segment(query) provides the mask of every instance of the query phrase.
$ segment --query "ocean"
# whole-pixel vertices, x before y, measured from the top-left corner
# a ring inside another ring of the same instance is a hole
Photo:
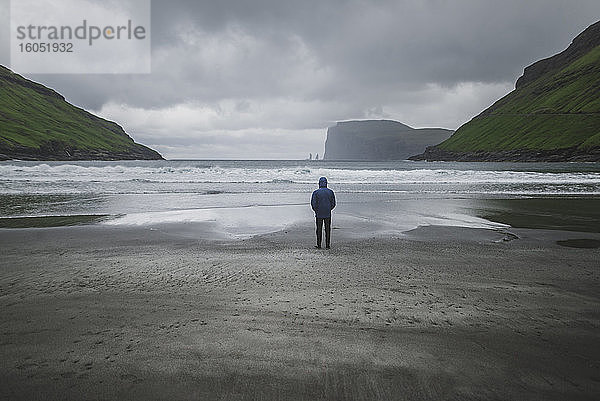
[[[358,230],[376,227],[379,232],[404,232],[422,225],[443,225],[485,228],[520,227],[600,232],[600,166],[596,163],[470,163],[398,161],[380,162],[195,160],[162,161],[68,162],[37,162],[15,161],[0,162],[0,227],[9,228],[87,224],[153,226],[172,223],[209,224],[225,236],[242,237],[271,232],[298,224],[312,224],[313,215],[309,205],[311,192],[316,189],[319,177],[326,176],[336,195],[338,206],[334,213],[334,227]]]

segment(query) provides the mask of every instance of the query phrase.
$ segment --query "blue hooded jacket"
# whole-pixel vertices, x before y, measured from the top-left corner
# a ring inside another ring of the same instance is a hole
[[[336,204],[335,196],[333,191],[327,188],[327,180],[324,176],[319,179],[319,189],[314,191],[312,194],[311,202],[311,206],[314,211],[317,218],[331,218],[331,210],[335,208]]]

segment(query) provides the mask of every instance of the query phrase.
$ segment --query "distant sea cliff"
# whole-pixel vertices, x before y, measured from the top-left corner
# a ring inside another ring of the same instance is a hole
[[[452,137],[438,145],[430,147],[423,153],[410,159],[417,160],[477,161],[600,161],[600,22],[596,22],[578,35],[566,50],[549,58],[541,60],[525,68],[523,76],[518,79],[514,90],[457,130]]]
[[[94,115],[65,101],[64,97],[53,90],[27,79],[0,65],[0,160],[18,159],[28,160],[158,160],[163,158],[158,152],[136,142],[117,124]]]
[[[328,127],[324,159],[329,160],[369,160],[373,161],[386,160],[404,160],[413,155],[423,152],[427,146],[437,144],[451,136],[453,131],[440,128],[432,128],[416,129],[396,121],[386,120],[365,120],[361,121],[349,121],[339,122],[334,126]]]

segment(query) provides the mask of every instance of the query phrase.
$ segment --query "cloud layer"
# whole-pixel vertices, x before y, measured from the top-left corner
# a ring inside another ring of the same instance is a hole
[[[38,75],[29,77],[56,88],[72,102],[122,124],[136,140],[156,148],[169,158],[304,158],[309,153],[322,152],[326,127],[338,120],[370,118],[392,118],[417,127],[436,126],[454,129],[510,90],[526,65],[566,48],[574,36],[595,21],[600,12],[598,1],[509,0],[503,1],[399,1],[284,1],[278,0],[222,1],[152,1],[152,75]]]

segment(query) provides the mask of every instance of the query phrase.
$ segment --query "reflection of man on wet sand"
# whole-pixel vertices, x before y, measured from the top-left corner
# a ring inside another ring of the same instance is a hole
[[[315,211],[316,221],[316,229],[317,243],[316,248],[321,249],[322,235],[323,224],[325,225],[326,249],[330,249],[331,214],[331,210],[336,207],[336,202],[334,193],[331,189],[327,188],[327,180],[324,176],[319,179],[319,188],[312,193],[311,204],[312,209]]]

